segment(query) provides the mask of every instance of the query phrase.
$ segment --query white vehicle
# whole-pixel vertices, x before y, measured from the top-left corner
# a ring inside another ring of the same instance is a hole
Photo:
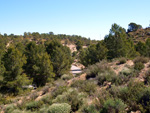
[[[22,88],[31,89],[37,89],[37,87],[34,83],[33,85],[22,86]]]

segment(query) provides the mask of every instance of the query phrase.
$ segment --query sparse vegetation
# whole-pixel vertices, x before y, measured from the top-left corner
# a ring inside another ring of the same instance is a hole
[[[22,113],[20,112],[29,113],[33,112],[44,113],[68,113],[72,112],[85,113],[128,113],[139,110],[143,113],[150,113],[150,64],[149,60],[150,54],[150,40],[145,38],[145,42],[133,42],[134,38],[130,38],[134,35],[141,37],[145,37],[142,33],[141,26],[139,25],[133,26],[131,22],[129,25],[131,27],[128,32],[123,28],[117,24],[113,24],[108,35],[106,36],[104,40],[98,41],[94,41],[83,38],[79,36],[55,35],[52,32],[48,34],[30,33],[26,33],[22,36],[10,35],[6,36],[0,35],[0,101],[0,110],[7,113]],[[78,64],[82,63],[85,67],[82,73],[74,75],[70,73],[70,68],[72,63]],[[70,49],[65,46],[71,43],[78,45],[75,46],[78,51],[71,53]],[[89,46],[83,49],[83,45]],[[11,42],[9,46],[6,44]],[[33,87],[30,90],[29,87]],[[38,86],[34,88],[33,86]],[[146,31],[148,33],[147,28]]]

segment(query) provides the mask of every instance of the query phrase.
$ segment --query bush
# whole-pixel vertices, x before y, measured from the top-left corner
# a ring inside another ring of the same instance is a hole
[[[72,111],[74,111],[74,112],[78,110],[81,106],[83,103],[83,99],[78,97],[80,96],[77,94],[79,94],[76,90],[72,89],[71,90],[67,90],[69,91],[62,94],[63,95],[58,95],[53,101],[53,103],[65,103],[63,102],[70,104],[71,106]]]
[[[142,96],[140,98],[138,103],[140,104],[140,108],[141,112],[145,113],[143,112],[148,113],[150,113],[150,88],[146,88],[142,93]]]
[[[38,96],[38,93],[36,91],[30,94],[30,98],[31,100],[35,100]]]
[[[126,58],[123,58],[119,59],[119,64],[123,64],[126,63]]]
[[[44,105],[45,104],[51,105],[52,103],[52,96],[50,95],[46,95],[48,96],[45,96],[40,100],[43,101]]]
[[[105,81],[113,83],[115,83],[115,82],[117,78],[116,74],[112,71],[106,71],[102,73],[99,73],[96,79],[98,80],[98,84],[100,85],[104,85],[103,84]]]
[[[46,86],[42,88],[43,94],[41,95],[43,95],[48,92],[49,92],[49,86]]]
[[[39,110],[41,106],[43,103],[42,101],[35,101],[31,102],[26,105],[26,109],[29,110],[34,111]]]
[[[100,73],[110,70],[110,68],[107,62],[103,61],[102,62],[94,64],[95,65],[88,66],[86,70],[85,71],[86,75],[87,74],[86,78],[88,79],[91,78],[95,78],[98,74],[99,73]]]
[[[69,104],[65,103],[60,103],[62,104],[52,104],[48,109],[48,113],[70,113],[71,111],[71,106]]]
[[[61,79],[64,80],[69,80],[74,77],[73,76],[72,74],[71,74],[65,74],[61,76]]]
[[[67,87],[65,86],[60,86],[56,87],[52,92],[52,95],[54,98],[57,97],[57,96],[62,94],[62,93],[67,91]]]
[[[5,113],[12,113],[14,109],[15,111],[16,107],[12,104],[8,105],[5,109]]]
[[[150,60],[148,58],[144,57],[140,56],[142,57],[136,57],[134,60],[134,62],[135,64],[140,62],[143,63],[143,64],[148,62]]]
[[[79,91],[88,93],[89,94],[94,93],[96,89],[96,85],[92,82],[91,81],[77,80],[78,81],[74,81],[71,86],[72,87],[78,88]]]
[[[98,112],[95,106],[93,105],[88,105],[90,106],[87,105],[85,106],[81,109],[81,112],[84,113],[98,113]]]
[[[144,64],[141,62],[137,62],[136,64],[135,62],[134,69],[139,71],[143,69],[144,68]]]
[[[145,84],[150,85],[150,70],[148,70],[145,75],[144,80]]]
[[[122,100],[118,99],[110,99],[106,100],[102,109],[100,112],[101,113],[125,113],[126,111],[125,110],[126,106],[123,102]]]

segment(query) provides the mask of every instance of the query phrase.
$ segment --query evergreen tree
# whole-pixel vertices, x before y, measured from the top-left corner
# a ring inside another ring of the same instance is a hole
[[[28,73],[29,74],[32,79],[33,77],[33,82],[38,86],[46,85],[44,84],[49,81],[53,76],[54,78],[53,67],[51,63],[50,58],[50,57],[45,51],[45,47],[42,45],[36,45],[36,44],[32,42],[28,44],[26,48],[27,62],[26,67],[25,65],[26,73]]]
[[[136,44],[136,46],[135,47],[137,52],[139,52],[141,56],[147,56],[147,48],[145,44],[146,43],[144,43],[140,41]]]
[[[48,54],[50,54],[51,58],[50,58],[52,62],[54,71],[57,77],[59,77],[66,72],[69,71],[72,63],[71,51],[70,50],[68,47],[62,45],[59,41],[55,40],[54,40],[50,42],[49,45],[48,44],[46,51],[47,49]]]
[[[108,58],[107,57],[107,51],[108,51],[103,42],[102,41],[97,44],[96,45],[94,44],[89,47],[85,50],[83,50],[81,51],[79,56],[80,60],[81,63],[85,66],[87,66],[95,63],[100,61],[101,60]]]
[[[79,39],[76,43],[76,48],[78,51],[81,50],[83,45],[81,41]]]
[[[23,72],[22,66],[23,68],[23,66],[26,62],[26,57],[17,49],[13,48],[9,48],[5,55],[4,56],[4,64],[6,71],[4,73],[4,86],[5,86],[11,90],[9,91],[11,91],[16,94],[17,93],[20,91],[21,91],[23,85],[26,85],[30,83],[30,82],[27,77]]]
[[[113,24],[111,30],[110,28],[110,32],[109,35],[106,36],[104,40],[105,43],[107,48],[108,48],[108,57],[109,59],[121,57],[132,57],[136,55],[136,52],[134,48],[133,42],[131,40],[127,40],[127,36],[124,28],[123,28],[116,24]]]

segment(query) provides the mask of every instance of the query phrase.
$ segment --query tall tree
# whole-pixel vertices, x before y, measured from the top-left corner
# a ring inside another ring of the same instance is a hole
[[[53,76],[54,78],[53,68],[52,64],[50,60],[50,56],[45,52],[45,47],[42,45],[37,45],[33,42],[32,42],[28,44],[26,48],[27,62],[26,67],[25,65],[26,73],[28,73],[29,74],[32,79],[33,77],[33,82],[38,86],[46,85],[44,84],[49,81]]]
[[[86,49],[84,51],[84,49],[80,52],[79,59],[80,57],[80,62],[85,66],[87,66],[95,63],[107,58],[107,52],[108,50],[105,46],[102,40],[101,42],[100,42],[97,44],[96,45],[94,44],[90,46]]]
[[[128,40],[127,37],[125,30],[125,29],[116,24],[113,24],[111,30],[110,28],[110,32],[109,35],[106,36],[104,40],[105,43],[107,48],[108,48],[108,57],[109,59],[121,57],[133,57],[135,54],[136,53],[134,47],[132,40]]]
[[[50,58],[52,62],[54,71],[56,75],[56,77],[59,77],[66,72],[68,72],[70,69],[72,62],[71,52],[69,48],[65,46],[62,45],[59,41],[55,40],[51,41],[48,45],[46,49],[48,53],[49,55],[50,53],[51,58]]]
[[[142,28],[142,26],[132,22],[128,25],[128,32],[135,31]]]
[[[12,91],[12,92],[17,93],[20,91],[21,91],[23,85],[26,85],[30,83],[30,82],[27,77],[23,72],[22,66],[23,68],[23,66],[26,62],[26,57],[17,49],[13,48],[9,48],[5,55],[4,56],[4,64],[6,71],[4,73],[4,85]]]

